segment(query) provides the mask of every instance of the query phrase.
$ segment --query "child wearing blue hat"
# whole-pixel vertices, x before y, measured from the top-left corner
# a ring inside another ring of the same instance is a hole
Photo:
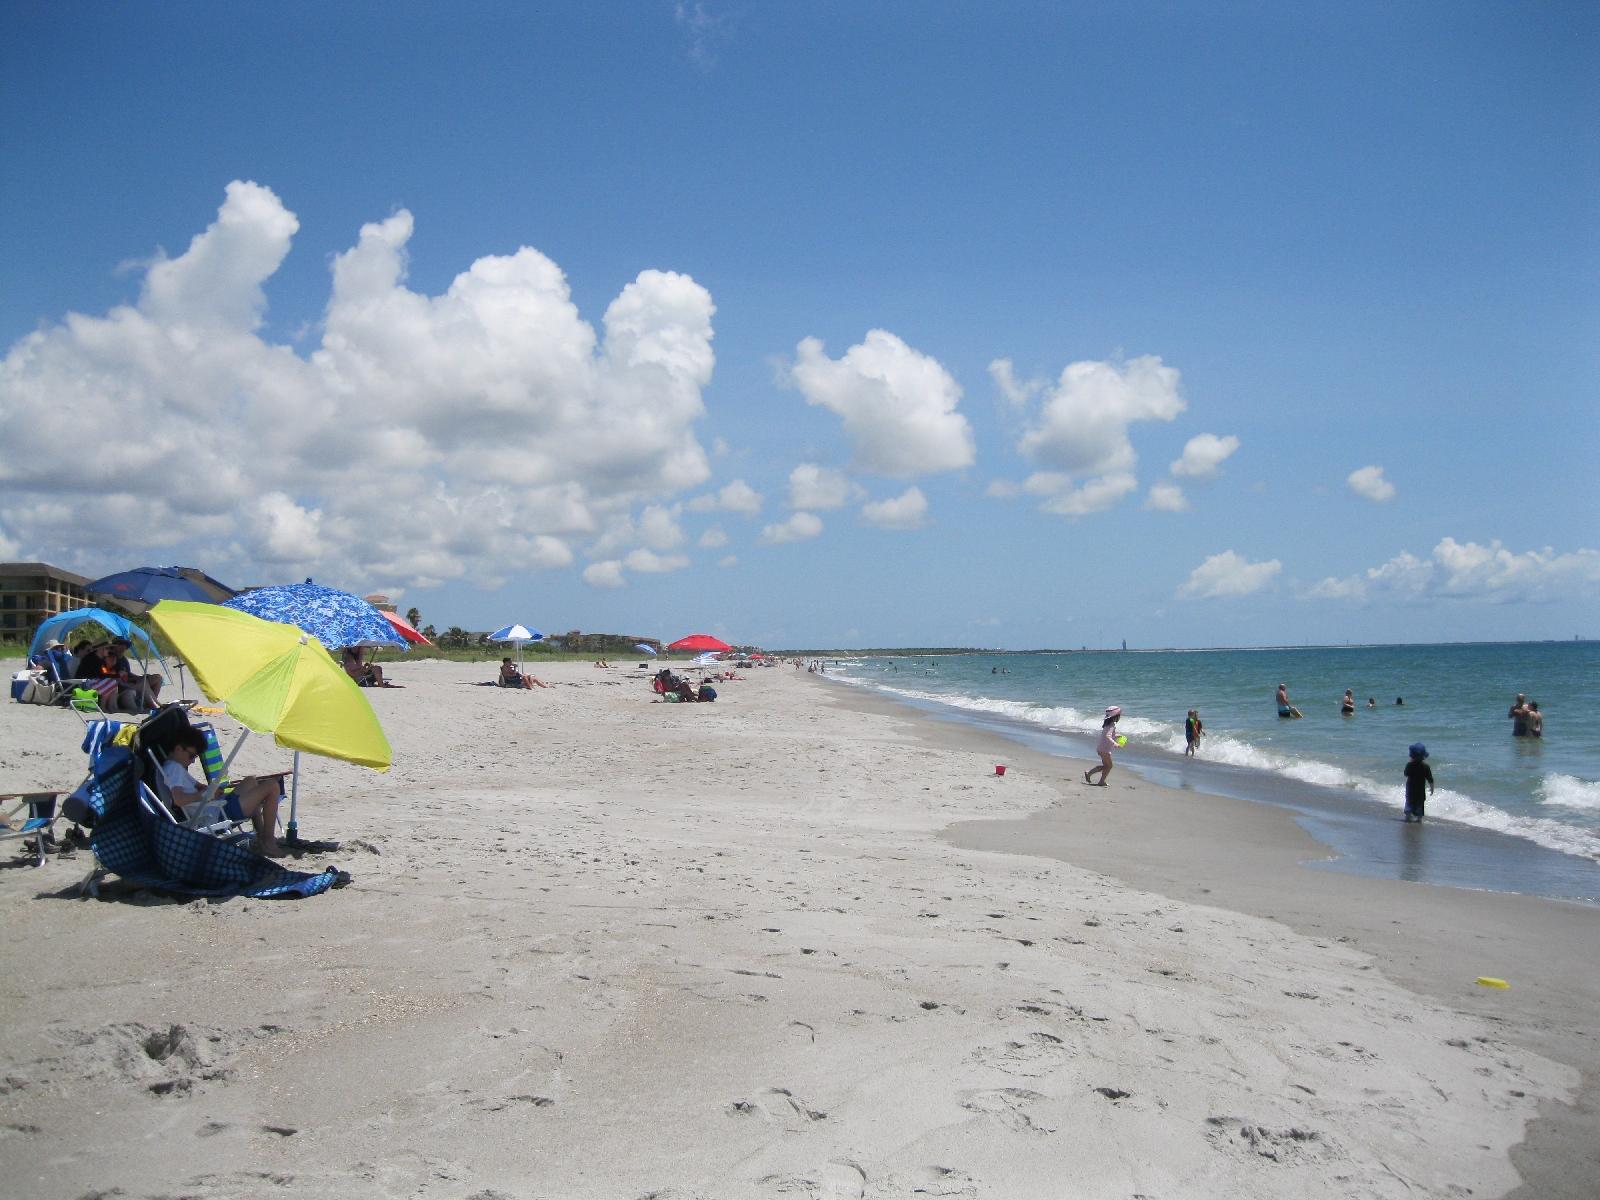
[[[1425,761],[1428,753],[1424,744],[1416,743],[1409,747],[1410,757],[1404,769],[1406,783],[1405,822],[1419,822],[1423,820],[1425,796],[1434,790],[1434,779],[1431,769]]]

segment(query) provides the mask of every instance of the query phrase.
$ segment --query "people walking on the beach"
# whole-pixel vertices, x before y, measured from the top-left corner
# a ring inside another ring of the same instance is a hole
[[[1425,744],[1417,743],[1409,747],[1409,759],[1404,769],[1406,784],[1405,819],[1406,823],[1422,821],[1426,795],[1434,791],[1434,778],[1431,769],[1425,761],[1428,756]]]
[[[1200,741],[1203,736],[1203,725],[1196,709],[1189,709],[1185,724],[1185,738],[1186,742],[1185,755],[1190,756],[1197,754]]]
[[[1104,786],[1114,765],[1112,755],[1118,744],[1116,730],[1116,726],[1122,714],[1121,706],[1111,706],[1106,709],[1101,734],[1096,747],[1101,763],[1099,767],[1092,768],[1084,774],[1085,782],[1098,786]],[[1097,771],[1100,775],[1100,781],[1096,785],[1092,777]]]
[[[1289,702],[1286,683],[1280,683],[1277,690],[1276,697],[1277,710],[1279,718],[1302,718],[1302,713]]]
[[[1508,713],[1508,718],[1513,721],[1513,737],[1528,737],[1528,711],[1525,694],[1518,694]]]
[[[1353,699],[1353,689],[1347,689],[1341,702],[1341,713],[1344,715],[1353,715],[1355,710],[1355,703]]]
[[[1526,726],[1527,736],[1534,738],[1542,738],[1543,722],[1542,714],[1539,709],[1537,701],[1529,701],[1527,705]]]

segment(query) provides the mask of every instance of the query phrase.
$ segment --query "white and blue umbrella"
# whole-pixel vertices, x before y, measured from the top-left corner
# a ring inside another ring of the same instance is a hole
[[[649,644],[636,644],[635,649],[645,653],[654,658],[658,653],[656,649]]]
[[[271,621],[295,626],[316,637],[329,649],[392,647],[404,650],[408,644],[383,615],[366,600],[349,593],[317,585],[308,580],[303,584],[259,588],[241,593],[222,605]]]
[[[511,624],[489,635],[489,640],[499,642],[511,642],[517,646],[517,660],[519,672],[522,666],[522,646],[528,642],[543,640],[543,635],[536,630],[521,624]]]

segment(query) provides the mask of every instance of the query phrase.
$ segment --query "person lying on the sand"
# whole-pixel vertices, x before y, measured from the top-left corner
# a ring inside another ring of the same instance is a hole
[[[285,854],[276,841],[276,820],[282,785],[277,780],[248,777],[239,781],[221,795],[222,809],[229,819],[237,821],[248,818],[252,821],[262,856],[281,859]],[[186,820],[199,815],[203,801],[204,786],[196,782],[188,769],[207,749],[205,735],[192,727],[181,730],[176,736],[173,747],[162,767],[162,775],[176,804]]]

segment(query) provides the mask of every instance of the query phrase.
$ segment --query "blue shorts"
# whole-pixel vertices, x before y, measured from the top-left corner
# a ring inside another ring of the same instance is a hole
[[[243,821],[245,817],[236,793],[229,792],[223,799],[223,810],[228,819],[234,821]]]

